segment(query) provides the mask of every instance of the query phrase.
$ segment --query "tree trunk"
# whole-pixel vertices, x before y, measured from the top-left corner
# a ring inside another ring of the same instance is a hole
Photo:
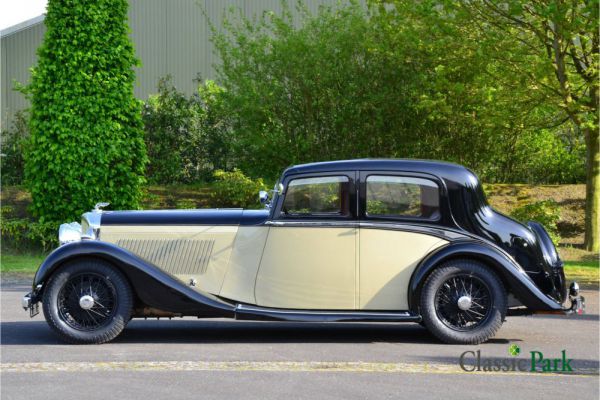
[[[585,241],[584,243],[586,250],[596,252],[600,250],[599,214],[600,192],[600,164],[599,131],[595,128],[588,128],[585,130],[586,148],[586,160],[587,164],[586,169],[586,198],[585,221]]]

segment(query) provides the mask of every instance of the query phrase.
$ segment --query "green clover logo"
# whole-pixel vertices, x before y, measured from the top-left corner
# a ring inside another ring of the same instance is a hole
[[[521,350],[519,346],[515,344],[511,345],[510,345],[508,349],[509,354],[513,356],[517,356],[519,355]]]

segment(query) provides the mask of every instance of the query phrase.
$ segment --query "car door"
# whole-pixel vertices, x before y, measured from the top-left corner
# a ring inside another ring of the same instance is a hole
[[[370,310],[408,310],[407,290],[412,273],[420,261],[433,250],[447,242],[434,234],[435,226],[441,219],[439,182],[435,179],[417,175],[404,175],[395,172],[360,172],[360,183],[359,280],[359,309]]]
[[[274,206],[273,216],[256,280],[255,297],[258,305],[277,308],[334,310],[353,309],[357,308],[356,295],[357,260],[356,255],[358,235],[356,207],[355,173],[314,174],[287,177],[283,183],[284,191]]]

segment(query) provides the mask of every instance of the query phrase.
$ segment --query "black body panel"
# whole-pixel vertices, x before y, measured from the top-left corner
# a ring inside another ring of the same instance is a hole
[[[101,225],[244,225],[259,225],[265,222],[269,215],[267,210],[218,209],[217,209],[192,209],[188,210],[164,210],[142,211],[103,211],[101,219]]]
[[[439,177],[443,179],[448,179],[456,181],[463,181],[470,171],[464,167],[457,164],[446,162],[428,160],[408,159],[357,159],[353,160],[349,160],[313,163],[293,166],[284,171],[282,175],[296,174],[348,171],[377,170],[387,171],[424,173]]]

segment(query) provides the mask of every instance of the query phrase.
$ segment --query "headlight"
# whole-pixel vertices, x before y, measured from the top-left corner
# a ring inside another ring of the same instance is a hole
[[[71,223],[67,223],[60,225],[59,232],[59,241],[60,245],[72,242],[81,241],[81,232],[82,232],[80,223],[74,222]]]

